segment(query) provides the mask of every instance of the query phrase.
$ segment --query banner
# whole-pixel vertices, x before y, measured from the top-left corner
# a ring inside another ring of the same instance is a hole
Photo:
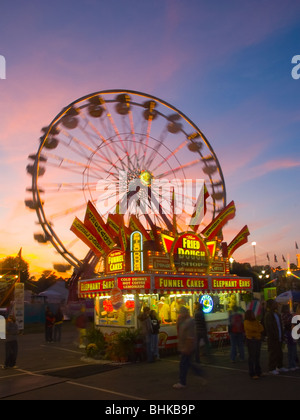
[[[109,214],[107,220],[107,224],[109,227],[111,234],[113,231],[113,235],[116,237],[118,237],[120,229],[119,227],[120,225],[121,215],[117,214]]]
[[[105,252],[100,245],[97,239],[87,228],[80,220],[76,217],[72,225],[70,230],[79,238],[94,252],[96,256],[100,257],[105,255]]]
[[[227,222],[235,217],[236,211],[235,205],[234,201],[231,201],[219,214],[201,233],[201,234],[205,236],[207,240],[210,240],[215,238],[220,230],[222,229]]]
[[[161,242],[163,247],[164,252],[166,253],[170,253],[171,251],[172,246],[175,239],[175,238],[169,235],[162,233],[160,233]]]
[[[84,222],[84,224],[86,227],[97,239],[102,249],[103,249],[107,255],[114,246],[115,242],[111,236],[108,230],[104,221],[90,201],[89,200],[86,212]]]
[[[123,251],[126,251],[128,243],[128,239],[127,234],[125,230],[124,219],[122,215],[120,221],[119,238],[120,244]]]
[[[248,242],[248,237],[250,234],[250,233],[247,226],[247,224],[236,236],[227,247],[228,253],[228,257],[229,257],[242,245]]]

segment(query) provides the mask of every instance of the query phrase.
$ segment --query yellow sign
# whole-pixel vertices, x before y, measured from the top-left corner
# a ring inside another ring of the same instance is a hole
[[[137,231],[136,231],[131,234],[130,240],[131,262],[131,271],[143,271],[143,236],[141,232]]]
[[[125,270],[125,253],[121,250],[112,250],[108,255],[106,261],[106,269],[107,273],[117,273],[124,272]]]

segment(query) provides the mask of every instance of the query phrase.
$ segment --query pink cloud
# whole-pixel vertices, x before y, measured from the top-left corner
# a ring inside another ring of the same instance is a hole
[[[252,168],[249,172],[249,179],[252,179],[260,177],[265,175],[271,172],[282,170],[286,170],[294,168],[300,167],[300,161],[290,158],[286,158],[288,159],[275,159],[264,163],[258,166]]]

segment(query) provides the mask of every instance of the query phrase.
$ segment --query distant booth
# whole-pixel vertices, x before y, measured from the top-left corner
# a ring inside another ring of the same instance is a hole
[[[156,238],[150,236],[140,225],[140,229],[132,230],[128,235],[128,246],[113,249],[105,256],[104,274],[97,278],[81,280],[78,284],[78,294],[80,299],[94,299],[95,324],[106,336],[110,336],[125,328],[139,328],[138,316],[146,305],[155,310],[161,322],[159,337],[159,348],[166,349],[177,346],[177,334],[176,323],[181,305],[187,307],[193,317],[193,306],[196,301],[202,303],[207,323],[209,336],[211,341],[218,340],[218,333],[228,334],[229,311],[235,306],[246,309],[247,294],[251,294],[253,289],[253,282],[251,278],[243,278],[230,274],[227,246],[225,256],[219,257],[216,251],[221,249],[221,242],[216,238],[208,240],[191,231],[178,234],[173,236],[169,233],[159,232]],[[240,242],[245,243],[245,235],[240,234],[240,238],[235,239],[235,245]],[[160,247],[161,251],[153,250],[155,243]]]

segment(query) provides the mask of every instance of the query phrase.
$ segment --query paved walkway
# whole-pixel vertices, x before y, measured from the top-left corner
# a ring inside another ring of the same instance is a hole
[[[224,350],[215,350],[213,363],[209,364],[203,356],[202,361],[205,373],[206,385],[202,379],[189,372],[187,389],[176,390],[171,387],[178,379],[179,360],[177,355],[167,356],[160,361],[151,364],[145,363],[127,364],[119,365],[106,363],[105,367],[83,360],[84,352],[75,345],[77,334],[75,329],[70,324],[64,327],[62,343],[45,344],[43,334],[31,334],[20,336],[19,343],[20,350],[16,369],[0,370],[0,400],[104,400],[108,406],[111,401],[147,401],[176,402],[183,405],[188,401],[217,400],[288,400],[300,398],[300,371],[284,373],[275,377],[268,375],[256,381],[250,379],[248,375],[247,362],[239,362],[232,364],[229,359],[229,348],[225,346]],[[262,351],[262,368],[267,371],[267,353],[264,345]],[[0,364],[4,357],[4,342],[0,340]]]

